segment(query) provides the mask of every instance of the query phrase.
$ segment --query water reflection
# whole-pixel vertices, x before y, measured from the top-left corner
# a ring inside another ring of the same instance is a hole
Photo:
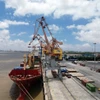
[[[37,81],[34,85],[33,83],[29,91],[30,93],[34,99],[35,100],[44,100],[43,97],[43,88],[42,81],[41,80]],[[16,100],[18,96],[19,96],[20,90],[16,84],[14,83],[13,83],[10,90],[10,94],[11,100]],[[26,99],[24,100],[29,100],[26,96]]]
[[[12,100],[16,100],[19,95],[20,91],[18,87],[15,83],[12,84],[9,94],[10,92],[10,96]]]

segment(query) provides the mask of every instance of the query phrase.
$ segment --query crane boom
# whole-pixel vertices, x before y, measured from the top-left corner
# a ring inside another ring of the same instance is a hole
[[[46,51],[46,54],[50,54],[52,56],[58,56],[58,58],[62,59],[62,49],[58,46],[60,45],[64,44],[63,43],[57,40],[55,40],[57,39],[53,37],[51,32],[49,28],[47,23],[46,22],[45,18],[43,17],[40,18],[35,21],[38,22],[38,26],[36,30],[35,31],[34,35],[31,42],[30,41],[30,45],[36,37],[37,38],[40,44],[40,46],[44,48],[44,51]],[[38,31],[41,26],[43,33],[44,37],[44,41],[42,38],[38,33]],[[50,42],[47,37],[46,30],[47,29],[50,34],[51,38],[52,36],[52,41]],[[43,42],[45,42],[44,46],[43,43]]]
[[[29,44],[30,46],[31,44],[35,38],[37,34],[40,27],[40,26],[39,24],[37,30],[35,30],[34,35],[32,39]]]

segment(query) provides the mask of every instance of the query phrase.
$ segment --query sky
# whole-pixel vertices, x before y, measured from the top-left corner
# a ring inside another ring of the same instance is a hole
[[[36,20],[37,19],[43,16],[45,17],[46,21],[48,24],[48,26],[53,36],[54,37],[58,40],[63,42],[63,45],[59,46],[65,51],[89,51],[91,52],[96,51],[100,52],[100,0],[53,0],[0,0],[0,50],[19,50],[24,51],[29,50],[28,45],[31,40],[34,33],[34,27]],[[43,33],[41,29],[40,29],[39,33],[42,37],[43,35]],[[38,41],[34,41],[31,45],[35,45],[37,42]],[[52,39],[50,37],[50,34],[47,34],[48,39]]]

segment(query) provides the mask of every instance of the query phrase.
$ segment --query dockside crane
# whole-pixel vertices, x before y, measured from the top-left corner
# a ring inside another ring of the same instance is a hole
[[[64,43],[60,42],[53,37],[51,32],[49,28],[47,23],[46,22],[45,18],[43,17],[40,18],[35,21],[38,22],[38,27],[36,28],[35,26],[35,30],[31,43],[30,41],[29,46],[36,38],[38,40],[43,51],[46,56],[46,59],[45,59],[47,63],[49,60],[49,64],[52,70],[57,68],[57,63],[55,62],[55,58],[58,60],[62,60],[62,49],[58,46],[63,44]],[[39,28],[41,27],[43,32],[44,38],[38,34]],[[51,40],[51,41],[48,40],[46,30],[48,30],[49,34],[50,34],[52,39]],[[60,73],[59,75],[61,75]]]
[[[44,17],[42,17],[36,20],[39,24],[38,27],[38,28],[37,28],[33,37],[33,38],[32,42],[36,37],[37,39],[37,37],[39,34],[38,33],[39,27],[41,27],[44,35],[44,39],[46,44],[45,44],[44,48],[44,52],[47,56],[47,54],[51,56],[52,57],[54,57],[58,60],[62,60],[62,49],[58,46],[63,44],[64,43],[57,41],[59,40],[55,40],[57,39],[53,37],[51,32],[49,28],[47,23],[46,22],[46,21]],[[48,40],[46,33],[45,29],[46,31],[46,28],[51,36],[51,41]],[[39,41],[39,38],[38,39]]]

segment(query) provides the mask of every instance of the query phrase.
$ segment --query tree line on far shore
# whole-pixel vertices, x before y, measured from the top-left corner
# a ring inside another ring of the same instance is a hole
[[[98,57],[94,56],[89,57],[83,56],[68,56],[70,57],[64,56],[64,59],[67,60],[81,60],[94,61],[100,61],[100,56],[96,56]]]

